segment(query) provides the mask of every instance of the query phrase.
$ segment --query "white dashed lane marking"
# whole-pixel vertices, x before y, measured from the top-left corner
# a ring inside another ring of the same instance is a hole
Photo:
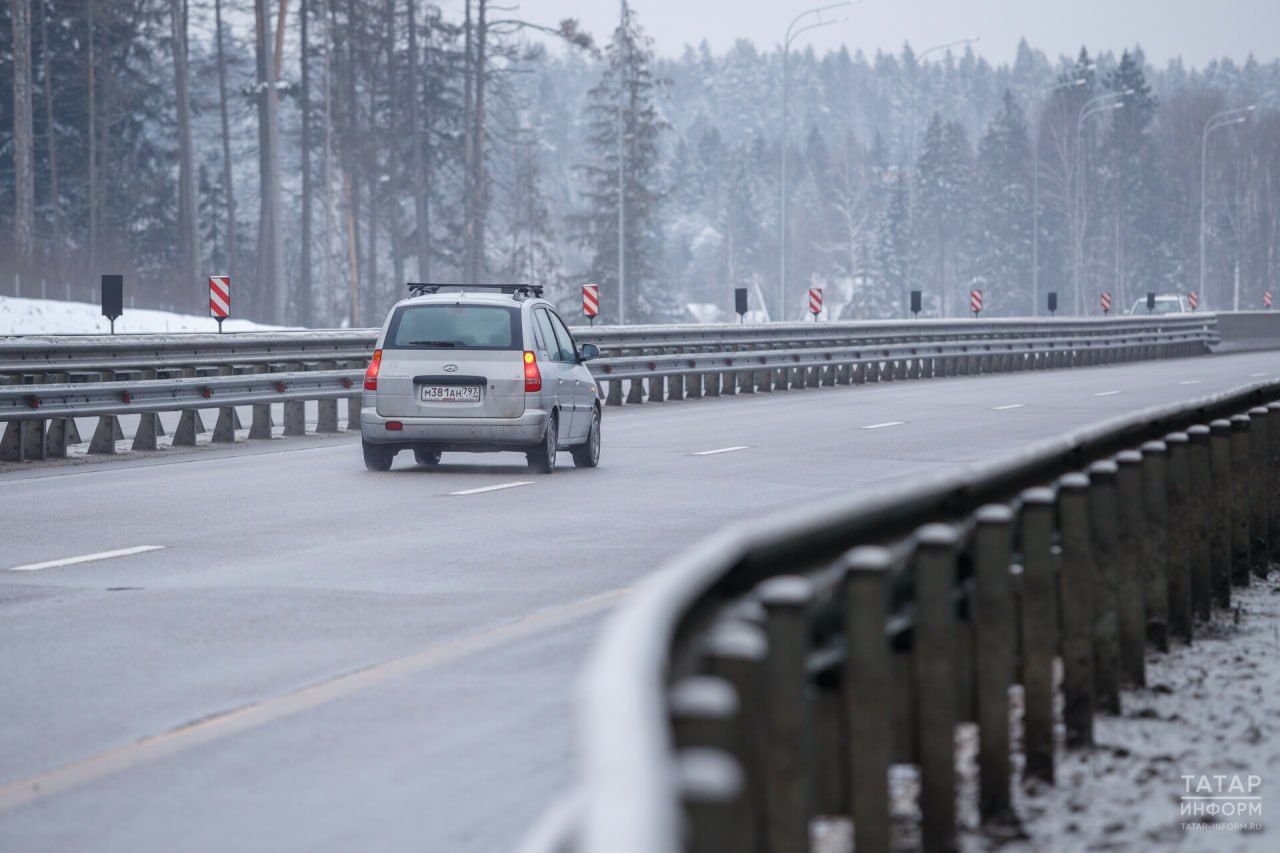
[[[747,446],[731,446],[727,447],[702,451],[692,452],[691,455],[698,456],[707,456],[744,450],[750,448]]]
[[[1094,394],[1094,396],[1099,397],[1116,395],[1120,393],[1119,391],[1115,390],[1111,390],[1109,391],[1099,392]]]
[[[68,566],[114,558],[134,555],[162,549],[167,546],[151,545],[145,545],[102,552],[48,561],[11,567],[7,571],[35,571]]]
[[[531,485],[533,481],[516,481],[513,482],[452,492],[448,494],[455,496],[463,496],[503,490],[522,486]]]
[[[1015,409],[1025,407],[1026,404],[1016,403],[993,407],[993,411],[1002,411]]]
[[[891,421],[882,423],[874,424],[861,427],[861,429],[868,430],[873,430],[905,424],[907,422],[899,421]]]

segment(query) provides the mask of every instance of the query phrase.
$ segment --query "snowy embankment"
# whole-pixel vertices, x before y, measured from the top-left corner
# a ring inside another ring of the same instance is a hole
[[[100,305],[89,303],[15,297],[0,295],[0,335],[101,334],[110,332],[110,323],[101,313]],[[116,333],[218,332],[217,322],[208,316],[187,315],[158,310],[126,308],[124,315],[115,322]],[[248,320],[228,319],[223,324],[224,331],[237,332],[277,330],[285,327],[260,324]]]

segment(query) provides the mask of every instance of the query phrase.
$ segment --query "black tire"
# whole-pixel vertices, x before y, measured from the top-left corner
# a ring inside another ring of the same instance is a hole
[[[554,472],[558,445],[558,417],[554,412],[549,419],[546,432],[540,445],[526,453],[529,467],[536,473],[550,474]]]
[[[413,452],[417,464],[421,466],[433,466],[438,465],[441,459],[441,451],[431,451],[415,448]]]
[[[598,466],[600,455],[601,431],[601,417],[598,409],[593,409],[592,419],[587,438],[585,443],[571,448],[571,454],[575,467],[582,468],[593,468]]]
[[[362,441],[362,446],[365,465],[368,470],[382,472],[388,471],[391,467],[396,452],[394,448]]]

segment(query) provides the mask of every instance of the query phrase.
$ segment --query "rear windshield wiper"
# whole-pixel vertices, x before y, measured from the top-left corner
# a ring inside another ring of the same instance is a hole
[[[458,343],[455,341],[441,340],[417,340],[409,342],[409,345],[418,346],[447,347],[455,347]]]

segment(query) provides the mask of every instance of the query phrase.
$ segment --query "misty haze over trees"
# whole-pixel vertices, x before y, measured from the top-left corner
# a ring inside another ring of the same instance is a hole
[[[625,281],[627,322],[678,321],[729,312],[733,287],[750,287],[753,307],[779,314],[781,153],[785,128],[787,147],[787,317],[801,317],[804,288],[820,285],[842,318],[902,317],[910,289],[923,289],[929,313],[964,314],[970,288],[981,288],[993,316],[1044,312],[1044,293],[1056,290],[1065,313],[1096,313],[1100,290],[1123,308],[1147,292],[1198,290],[1202,138],[1209,119],[1224,110],[1258,104],[1246,121],[1217,128],[1207,138],[1206,307],[1260,306],[1262,291],[1280,289],[1280,64],[1227,57],[1202,69],[1148,66],[1139,48],[1051,59],[1024,42],[1012,65],[992,66],[971,49],[918,62],[910,45],[893,54],[791,52],[789,120],[783,128],[781,51],[741,41],[722,56],[694,46],[678,57],[656,57],[635,11],[623,6],[615,32],[584,34],[572,22],[538,21],[535,9],[468,0],[457,16],[411,0],[4,0],[0,19],[0,293],[95,299],[98,274],[123,271],[136,304],[204,313],[207,274],[231,274],[235,316],[294,324],[375,325],[408,281],[533,281],[576,314],[578,284],[599,282],[604,320],[617,320],[619,276]]]

